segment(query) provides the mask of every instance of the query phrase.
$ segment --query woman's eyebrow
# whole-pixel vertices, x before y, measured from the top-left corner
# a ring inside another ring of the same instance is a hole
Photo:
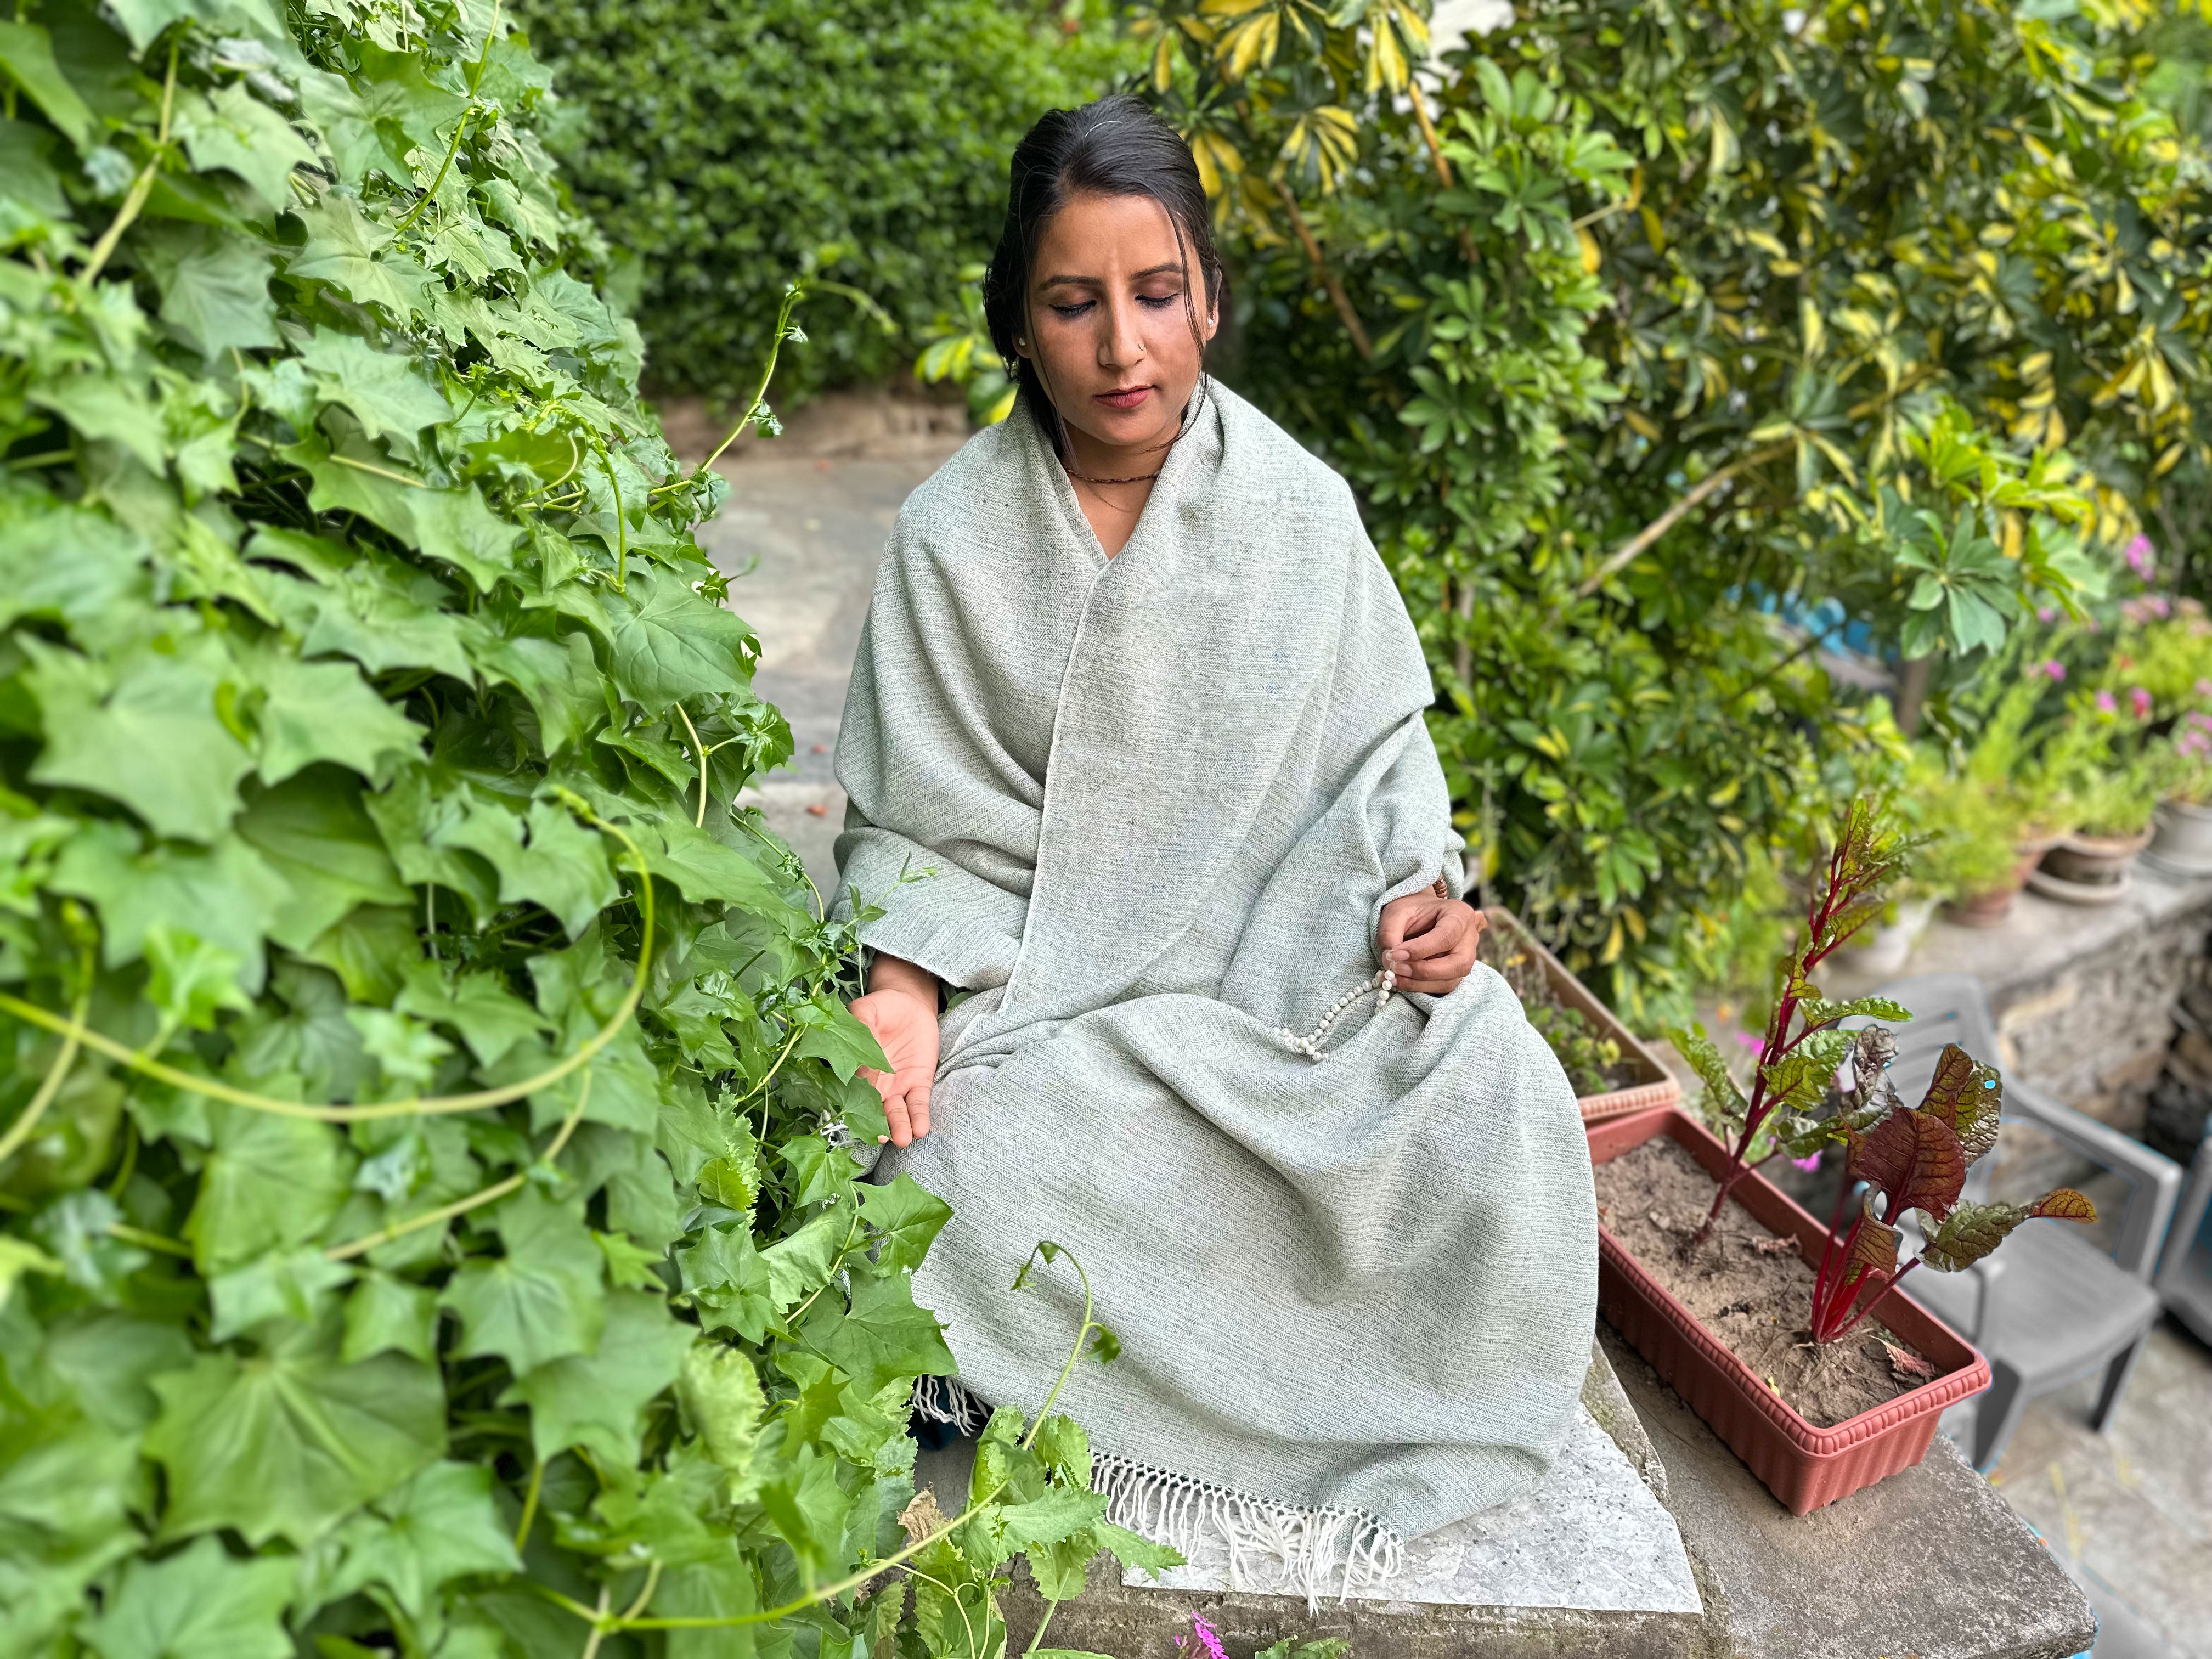
[[[1066,274],[1056,274],[1042,279],[1038,285],[1041,289],[1061,285],[1103,286],[1105,279],[1098,276]],[[1157,275],[1168,274],[1182,275],[1183,264],[1177,261],[1168,261],[1130,274],[1130,280],[1142,280]]]

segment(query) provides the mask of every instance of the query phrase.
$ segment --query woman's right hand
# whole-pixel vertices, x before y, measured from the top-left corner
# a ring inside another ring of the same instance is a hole
[[[937,979],[925,970],[901,959],[878,956],[871,969],[868,994],[850,1003],[850,1012],[873,1034],[891,1066],[888,1072],[863,1068],[860,1074],[878,1089],[883,1099],[891,1143],[903,1148],[930,1132],[930,1094],[939,1053]]]

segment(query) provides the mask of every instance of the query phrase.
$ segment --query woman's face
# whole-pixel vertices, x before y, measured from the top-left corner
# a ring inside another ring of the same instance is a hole
[[[1186,301],[1187,252],[1166,210],[1152,197],[1074,195],[1045,226],[1032,265],[1027,333],[1017,341],[1018,350],[1033,362],[1079,454],[1085,438],[1110,451],[1161,449],[1172,441],[1202,368],[1202,340],[1192,332],[1194,313],[1203,340],[1212,337],[1218,319],[1206,305],[1202,282]]]

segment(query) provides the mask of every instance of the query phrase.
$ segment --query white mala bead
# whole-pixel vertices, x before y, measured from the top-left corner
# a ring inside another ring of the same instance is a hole
[[[1395,973],[1388,969],[1376,971],[1367,982],[1344,994],[1329,1009],[1310,1035],[1301,1036],[1288,1026],[1278,1027],[1276,1034],[1291,1051],[1317,1062],[1323,1055],[1322,1042],[1338,1019],[1363,998],[1371,994],[1376,997],[1377,1012],[1387,1003],[1395,987]]]

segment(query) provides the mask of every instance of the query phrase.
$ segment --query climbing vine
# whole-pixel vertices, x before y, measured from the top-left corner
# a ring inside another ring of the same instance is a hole
[[[750,688],[756,644],[690,533],[726,486],[676,464],[636,395],[639,337],[600,291],[606,250],[556,180],[539,138],[549,80],[496,1],[32,0],[0,25],[0,1023],[10,1063],[0,1087],[0,1655],[712,1655],[983,1654],[1005,1634],[992,1599],[1016,1553],[1063,1596],[1099,1547],[1161,1557],[1101,1521],[1082,1431],[1061,1416],[1000,1412],[975,1490],[949,1522],[913,1501],[909,1391],[952,1360],[908,1280],[948,1212],[909,1180],[862,1188],[847,1146],[885,1127],[860,1068],[882,1056],[847,1010],[855,940],[757,817],[727,803],[790,749],[788,727]],[[795,332],[796,290],[761,331],[758,422],[777,349]]]

